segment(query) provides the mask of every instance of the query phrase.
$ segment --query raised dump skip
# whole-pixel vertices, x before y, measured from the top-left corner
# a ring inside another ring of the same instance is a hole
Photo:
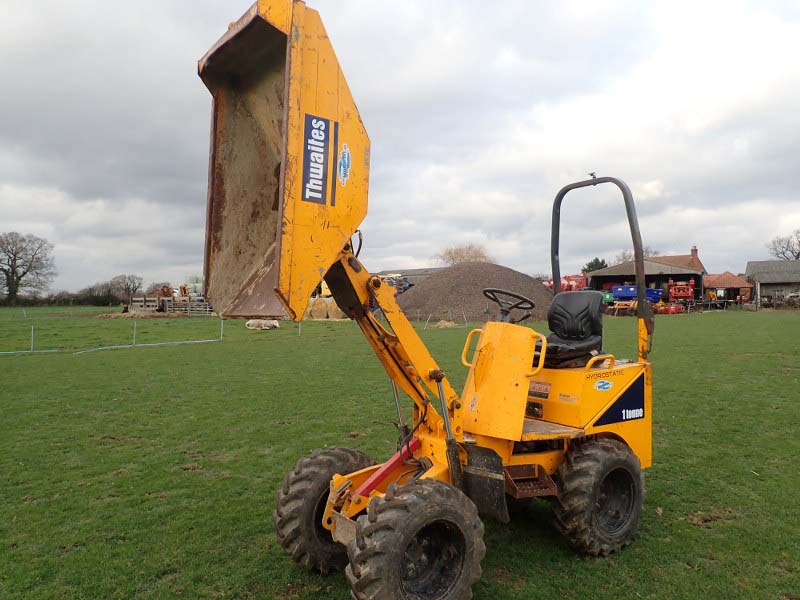
[[[318,14],[299,1],[258,2],[229,29],[199,63],[199,73],[213,97],[205,260],[206,295],[217,311],[226,316],[253,317],[302,316],[312,292],[366,214],[369,161],[369,141]]]
[[[201,70],[201,76],[214,97],[206,250],[207,288],[209,297],[222,311],[241,310],[243,306],[233,307],[244,282],[253,282],[265,267],[276,264],[280,210],[280,174],[282,157],[286,54],[286,35],[261,19],[255,18],[248,21],[233,41],[223,44]],[[273,292],[249,299],[245,312],[279,314],[283,312]],[[273,267],[268,274],[272,276],[271,287],[277,287],[277,270]]]

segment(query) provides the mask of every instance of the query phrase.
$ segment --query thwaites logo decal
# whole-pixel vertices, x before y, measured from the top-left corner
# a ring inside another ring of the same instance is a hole
[[[329,154],[331,129],[329,120],[312,115],[305,114],[303,166],[302,191],[302,200],[322,204],[327,204]]]
[[[303,168],[301,200],[324,205],[330,200],[330,205],[335,207],[336,193],[336,177],[330,177],[331,168],[342,169],[338,164],[342,161],[337,152],[339,122],[306,113],[304,129]],[[344,145],[347,150],[347,176],[349,176],[349,149]],[[333,166],[331,152],[338,155],[333,158]]]
[[[644,382],[644,375],[640,375],[619,397],[594,424],[595,426],[606,425],[614,423],[630,421],[644,418],[645,389]]]

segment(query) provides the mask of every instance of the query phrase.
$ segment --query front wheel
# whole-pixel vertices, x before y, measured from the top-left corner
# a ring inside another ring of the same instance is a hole
[[[357,519],[355,540],[348,547],[350,563],[345,570],[355,600],[408,599],[425,600],[461,600],[472,598],[472,587],[481,577],[480,563],[485,554],[482,523],[473,502],[457,488],[437,480],[419,480],[401,486],[391,485],[383,498],[377,498],[370,503],[367,513]]]
[[[287,474],[277,495],[274,516],[274,523],[278,539],[283,549],[297,562],[312,570],[317,570],[324,575],[343,568],[347,563],[347,553],[344,546],[335,542],[330,531],[323,527],[322,520],[327,503],[331,480],[334,474],[345,475],[370,466],[375,463],[361,452],[348,448],[335,447],[315,451],[308,457],[299,460],[294,469]]]
[[[644,479],[638,458],[626,444],[615,439],[596,438],[577,444],[570,448],[558,472],[559,494],[555,502],[556,525],[575,548],[590,555],[605,556],[618,550],[631,542],[638,527],[644,497]]]

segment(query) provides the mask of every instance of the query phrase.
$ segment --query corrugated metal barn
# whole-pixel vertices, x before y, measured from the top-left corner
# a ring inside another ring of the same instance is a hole
[[[775,299],[782,299],[788,294],[800,292],[800,260],[772,260],[768,261],[751,261],[747,262],[745,277],[754,284],[756,299],[760,304],[764,298]]]
[[[647,258],[644,261],[646,283],[648,287],[667,291],[670,280],[676,283],[693,281],[695,300],[703,300],[703,276],[706,272],[704,265],[699,258],[697,248],[693,246],[689,255],[656,256]],[[588,273],[590,278],[589,287],[598,290],[608,289],[616,285],[631,285],[635,283],[634,261],[630,261]]]

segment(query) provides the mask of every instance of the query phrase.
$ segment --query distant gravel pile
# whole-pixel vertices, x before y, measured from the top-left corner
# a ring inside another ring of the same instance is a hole
[[[534,301],[536,307],[533,312],[533,320],[545,320],[552,297],[552,292],[544,286],[542,281],[525,274],[503,266],[489,263],[464,263],[435,272],[409,290],[397,297],[399,304],[410,318],[427,319],[429,315],[433,315],[434,319],[447,318],[451,320],[463,320],[465,314],[467,320],[473,322],[487,320],[486,308],[490,311],[488,316],[493,320],[497,319],[499,314],[497,305],[484,297],[482,292],[483,288],[497,288],[512,291],[527,297]],[[517,316],[524,314],[519,312]]]

